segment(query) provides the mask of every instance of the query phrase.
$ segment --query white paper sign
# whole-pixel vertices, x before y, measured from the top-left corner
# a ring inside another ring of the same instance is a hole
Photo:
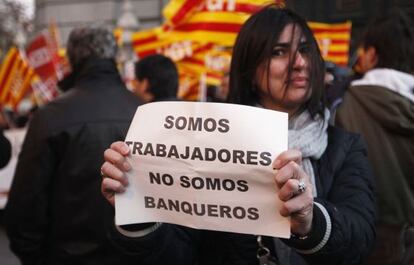
[[[10,190],[18,160],[18,156],[21,150],[24,139],[26,134],[27,128],[20,128],[18,129],[9,129],[4,131],[4,135],[7,137],[11,144],[12,148],[12,155],[8,164],[4,168],[0,169],[0,209],[4,209],[6,205],[8,199],[8,195]]]
[[[183,225],[194,228],[283,237],[290,237],[289,220],[279,215],[280,202],[277,195],[278,189],[275,183],[272,163],[276,156],[287,149],[288,129],[288,117],[286,113],[239,105],[216,103],[188,102],[159,102],[142,105],[138,108],[125,140],[131,150],[131,154],[128,158],[132,168],[127,175],[130,184],[125,193],[116,195],[116,225],[150,222],[163,222]]]

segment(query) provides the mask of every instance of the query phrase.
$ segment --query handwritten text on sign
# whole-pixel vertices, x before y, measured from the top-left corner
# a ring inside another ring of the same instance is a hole
[[[280,202],[277,195],[278,189],[274,181],[273,161],[278,154],[287,149],[287,114],[258,108],[231,104],[188,102],[159,102],[142,105],[138,108],[130,127],[125,141],[130,146],[131,154],[128,159],[133,169],[127,173],[130,184],[125,193],[116,196],[116,221],[118,225],[134,223],[159,222],[178,224],[194,228],[283,237],[290,237],[289,221],[279,215]]]

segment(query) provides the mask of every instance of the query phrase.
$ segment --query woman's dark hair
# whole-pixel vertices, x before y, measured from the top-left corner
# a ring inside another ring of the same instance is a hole
[[[281,8],[274,4],[265,7],[248,19],[242,27],[238,35],[233,51],[230,73],[230,87],[229,91],[228,102],[233,103],[247,105],[254,105],[259,103],[259,92],[256,83],[256,77],[257,69],[264,63],[269,67],[273,50],[278,41],[280,34],[288,24],[292,24],[302,30],[302,33],[308,43],[310,68],[309,79],[310,85],[312,89],[312,93],[309,100],[303,105],[301,110],[308,109],[313,117],[318,113],[323,115],[325,106],[324,97],[324,62],[321,56],[319,48],[311,30],[304,19],[292,11],[286,8]],[[289,80],[295,55],[292,53],[287,79]]]
[[[368,49],[370,47],[374,47],[378,57],[378,61],[375,67],[378,68],[389,68],[409,73],[414,72],[414,36],[413,23],[407,15],[400,10],[395,9],[388,15],[374,19],[366,29],[363,35],[361,44],[364,49]]]
[[[149,85],[149,91],[154,97],[154,101],[167,98],[174,98],[177,96],[178,88],[178,71],[176,66],[174,62],[169,58],[160,54],[156,54],[145,57],[137,62],[136,61],[135,68],[135,75],[138,80],[148,79]]]

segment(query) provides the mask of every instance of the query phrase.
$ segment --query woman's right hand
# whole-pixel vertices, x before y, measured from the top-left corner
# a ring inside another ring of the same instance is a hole
[[[105,161],[101,168],[101,174],[103,178],[101,187],[101,191],[104,197],[109,201],[113,207],[115,203],[114,199],[115,197],[115,193],[123,193],[128,185],[128,180],[125,174],[128,171],[132,168],[126,160],[126,158],[130,151],[127,145],[123,141],[119,141],[111,144],[110,148],[105,150],[104,155],[104,159]]]

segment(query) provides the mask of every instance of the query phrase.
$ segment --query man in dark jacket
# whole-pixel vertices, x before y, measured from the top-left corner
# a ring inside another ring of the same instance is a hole
[[[65,83],[65,90],[70,87],[62,96],[37,111],[32,119],[19,159],[6,210],[7,231],[12,251],[19,257],[23,264],[100,264],[129,264],[111,247],[106,238],[106,222],[113,214],[112,209],[100,193],[100,166],[103,162],[102,152],[114,141],[123,140],[139,102],[138,98],[126,89],[117,70],[114,58],[117,50],[115,39],[110,31],[100,28],[79,28],[72,31],[69,37],[67,48],[68,55],[73,72]]]

